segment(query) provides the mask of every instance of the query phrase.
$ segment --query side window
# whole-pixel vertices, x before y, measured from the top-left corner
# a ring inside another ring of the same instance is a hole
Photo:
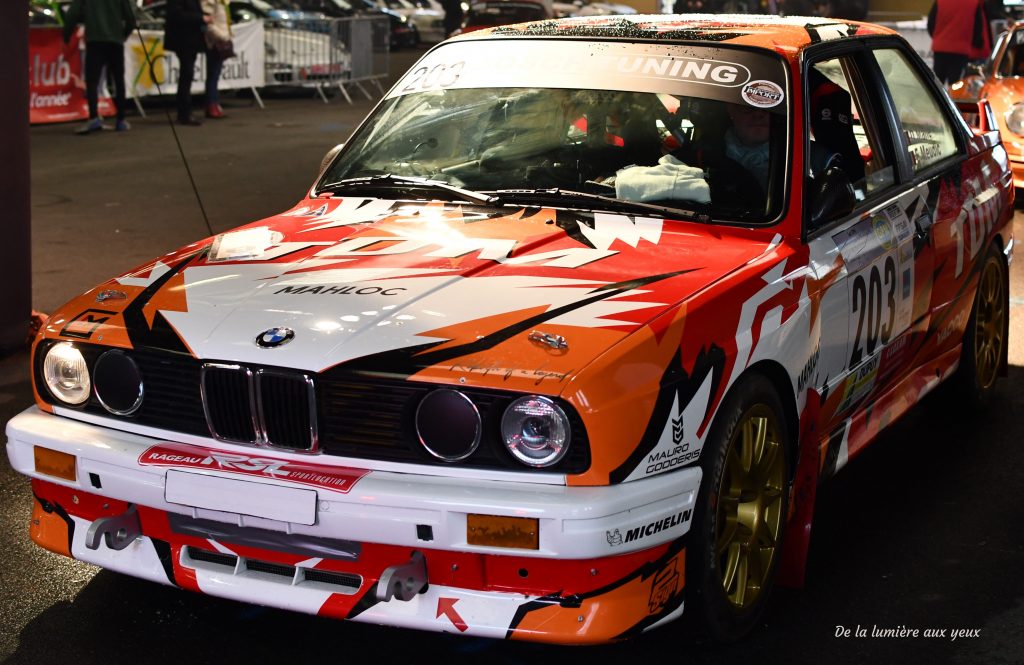
[[[957,146],[952,125],[937,103],[934,95],[900,51],[893,49],[878,49],[874,54],[893,99],[902,130],[907,140],[913,169],[916,173],[957,153]]]
[[[863,84],[851,57],[839,57],[810,64],[807,73],[806,127],[809,185],[806,189],[809,197],[819,196],[825,174],[829,169],[838,169],[853,187],[854,205],[877,192],[891,187],[895,181],[895,170],[890,151],[883,148],[877,123],[873,120]],[[832,219],[844,210],[818,220],[819,225]],[[812,209],[816,207],[812,199],[807,202]]]

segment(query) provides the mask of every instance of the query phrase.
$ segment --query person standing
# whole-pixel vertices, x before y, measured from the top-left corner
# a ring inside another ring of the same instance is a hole
[[[949,85],[962,77],[968,61],[986,59],[991,52],[992,42],[985,0],[936,0],[929,13],[927,23],[928,31],[932,38],[932,48],[934,60],[933,69],[942,84]]]
[[[103,129],[103,124],[98,112],[98,91],[101,72],[106,68],[108,82],[113,81],[115,91],[116,131],[126,131],[130,127],[125,118],[124,42],[135,27],[135,16],[127,0],[73,0],[65,17],[64,30],[64,42],[68,42],[77,25],[84,22],[86,47],[85,62],[86,93],[90,118],[75,132],[83,136]]]
[[[204,14],[200,5],[200,0],[168,0],[165,28],[164,48],[175,53],[179,61],[179,72],[176,98],[178,123],[182,125],[198,126],[202,123],[192,115],[191,88],[194,76],[195,65],[198,54],[207,50],[204,33],[212,18]]]
[[[221,119],[227,117],[219,102],[218,84],[224,61],[234,55],[230,23],[226,5],[228,0],[201,0],[203,14],[210,17],[205,34],[206,49],[206,118]]]

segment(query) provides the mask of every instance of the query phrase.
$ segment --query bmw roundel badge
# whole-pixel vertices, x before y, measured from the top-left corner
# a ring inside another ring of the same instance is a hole
[[[267,330],[258,335],[255,339],[256,345],[262,348],[276,348],[286,344],[294,338],[295,333],[292,329],[285,327],[275,327]]]

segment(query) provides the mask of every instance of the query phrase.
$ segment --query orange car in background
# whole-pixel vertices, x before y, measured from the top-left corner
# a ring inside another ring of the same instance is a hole
[[[955,100],[987,100],[993,111],[1011,163],[1015,187],[1024,188],[1024,22],[1016,22],[999,36],[989,60],[979,67],[973,67],[965,77],[951,86],[950,93]]]

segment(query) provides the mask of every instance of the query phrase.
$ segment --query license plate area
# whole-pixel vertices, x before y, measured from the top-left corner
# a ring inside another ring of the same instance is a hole
[[[316,520],[317,494],[315,490],[279,486],[270,484],[168,469],[165,479],[165,498],[166,502],[192,507],[232,513],[312,526]]]

